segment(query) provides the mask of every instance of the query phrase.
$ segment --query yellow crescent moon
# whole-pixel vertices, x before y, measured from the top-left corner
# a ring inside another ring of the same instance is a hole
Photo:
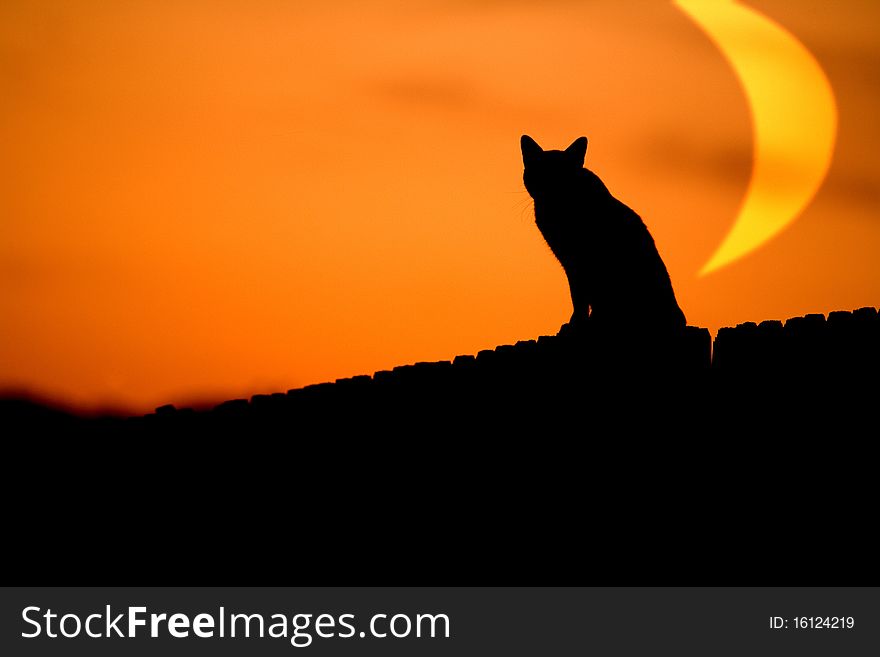
[[[833,154],[837,123],[837,112],[832,88],[820,65],[804,45],[777,23],[734,0],[673,0],[675,4],[704,30],[717,46],[733,68],[745,91],[752,116],[754,153],[751,179],[735,223],[721,244],[699,273],[702,276],[729,264],[760,246],[791,224],[812,199],[826,175]]]

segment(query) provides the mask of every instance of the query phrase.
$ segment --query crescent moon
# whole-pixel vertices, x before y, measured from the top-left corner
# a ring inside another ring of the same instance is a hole
[[[731,65],[745,92],[750,110],[753,128],[753,164],[750,181],[735,223],[716,251],[699,272],[700,277],[726,266],[761,246],[791,224],[810,202],[824,180],[833,155],[837,124],[837,110],[831,85],[815,58],[797,38],[769,18],[733,0],[673,0],[675,4],[708,35]]]

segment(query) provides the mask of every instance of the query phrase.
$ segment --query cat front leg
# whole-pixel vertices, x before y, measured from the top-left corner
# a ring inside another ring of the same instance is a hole
[[[569,321],[561,326],[557,334],[557,335],[562,337],[569,336],[580,335],[585,334],[588,327],[589,320],[589,316],[584,316],[574,313]]]
[[[571,269],[567,274],[572,302],[573,312],[570,323],[577,324],[586,324],[590,316],[590,310],[593,300],[591,287],[589,279],[585,277],[582,272],[576,269]]]
[[[585,332],[590,318],[590,296],[588,292],[589,287],[575,274],[567,271],[573,308],[573,312],[569,322],[565,324],[560,328],[559,335],[568,335]]]

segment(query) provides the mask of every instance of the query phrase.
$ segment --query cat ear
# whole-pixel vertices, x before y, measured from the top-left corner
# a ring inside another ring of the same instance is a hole
[[[573,142],[564,152],[568,155],[582,167],[584,163],[588,141],[586,137],[580,137]]]
[[[527,165],[541,154],[543,150],[529,135],[522,135],[521,140],[521,147],[524,164]]]

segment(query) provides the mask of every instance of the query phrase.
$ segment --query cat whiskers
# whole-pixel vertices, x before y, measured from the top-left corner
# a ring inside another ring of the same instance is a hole
[[[513,205],[513,210],[519,212],[520,220],[532,221],[533,217],[531,213],[533,209],[533,201],[531,197],[525,189],[520,189],[508,192],[514,194],[519,194],[524,195]]]

